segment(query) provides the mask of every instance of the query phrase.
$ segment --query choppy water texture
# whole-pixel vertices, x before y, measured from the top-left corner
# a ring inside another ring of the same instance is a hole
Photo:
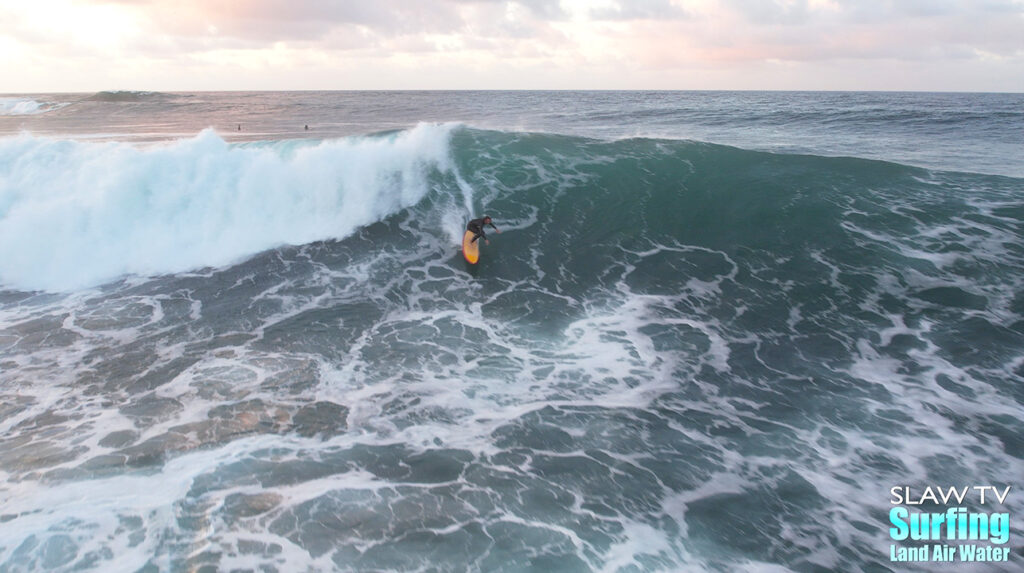
[[[1013,571],[1024,565],[1024,384],[1024,188],[1022,96],[934,94],[411,93],[187,94],[103,93],[90,96],[6,96],[23,114],[1,117],[0,197],[0,570],[497,571],[870,571],[935,569],[889,562],[888,510],[891,486],[1011,485],[1004,507],[1012,516],[1010,563],[947,569]],[[465,220],[486,210],[500,227],[476,267],[468,268],[457,250]]]

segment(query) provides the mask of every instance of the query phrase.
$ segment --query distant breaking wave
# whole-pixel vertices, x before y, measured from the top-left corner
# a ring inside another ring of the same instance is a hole
[[[138,102],[169,99],[173,97],[172,95],[159,92],[141,91],[102,91],[86,98],[85,101],[116,102]]]
[[[36,115],[56,110],[64,107],[70,104],[70,102],[42,102],[29,98],[13,97],[0,98],[0,116]]]
[[[452,126],[422,125],[410,130],[384,136],[328,140],[321,143],[280,142],[263,145],[231,146],[211,130],[164,146],[141,148],[122,143],[89,143],[24,136],[0,140],[0,283],[19,288],[58,291],[96,285],[126,274],[153,275],[227,264],[272,247],[347,236],[355,230],[416,203],[427,193],[431,176],[450,170],[448,142]]]

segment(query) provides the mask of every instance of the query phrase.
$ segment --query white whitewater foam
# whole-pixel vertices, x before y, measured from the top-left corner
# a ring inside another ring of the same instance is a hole
[[[285,141],[265,146],[229,145],[210,129],[192,138],[146,149],[122,143],[92,143],[21,136],[0,140],[0,284],[14,288],[65,291],[99,284],[127,274],[153,275],[228,264],[272,247],[347,236],[353,231],[417,203],[428,193],[430,173],[450,173],[449,137],[454,125],[423,125],[389,136],[328,140],[314,146]]]

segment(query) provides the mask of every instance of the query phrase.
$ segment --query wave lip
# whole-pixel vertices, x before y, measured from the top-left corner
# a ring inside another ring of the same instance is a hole
[[[89,143],[22,136],[0,140],[0,284],[27,290],[66,291],[98,285],[125,275],[154,275],[227,265],[276,246],[341,237],[419,202],[429,190],[430,175],[452,171],[448,139],[454,125],[420,125],[410,130],[381,136],[328,140],[316,144],[287,141],[263,145],[229,145],[212,130],[162,146],[142,148],[122,143]]]
[[[56,102],[38,101],[34,99],[25,97],[4,97],[0,99],[0,116],[37,115],[56,110],[69,105],[69,102]]]

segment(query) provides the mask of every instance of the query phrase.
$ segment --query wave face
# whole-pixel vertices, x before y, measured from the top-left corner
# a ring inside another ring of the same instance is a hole
[[[24,137],[0,140],[0,243],[0,280],[16,288],[62,290],[90,286],[128,274],[159,274],[223,265],[281,244],[302,244],[321,239],[341,237],[420,201],[429,188],[430,180],[450,171],[447,142],[449,127],[423,127],[391,136],[328,141],[317,144],[289,142],[248,146],[230,146],[210,130],[190,140],[144,149],[125,144],[98,144]]]
[[[6,568],[368,570],[508,571],[663,570],[883,570],[888,568],[889,489],[897,485],[1013,484],[1024,472],[1024,204],[1021,179],[926,170],[877,161],[763,153],[701,143],[642,139],[603,141],[566,136],[423,126],[407,132],[310,144],[227,145],[213,134],[148,150],[21,138],[4,157],[5,180],[54,181],[37,197],[4,195],[4,259],[31,250],[15,267],[22,282],[122,272],[167,273],[67,293],[0,291],[0,465],[3,469],[0,562]],[[498,226],[476,267],[467,268],[457,250],[465,217],[487,211]],[[1024,499],[1011,493],[1004,510],[1019,516]],[[172,270],[212,264],[200,273]]]

